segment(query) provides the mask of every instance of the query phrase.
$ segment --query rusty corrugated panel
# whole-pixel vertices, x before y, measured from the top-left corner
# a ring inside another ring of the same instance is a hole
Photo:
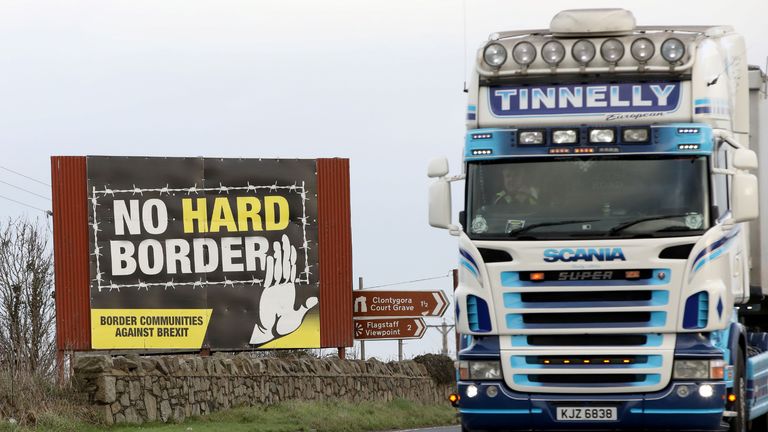
[[[51,160],[52,194],[54,235],[56,328],[57,336],[57,348],[61,350],[90,350],[91,346],[89,298],[89,286],[90,282],[89,269],[89,252],[86,157],[78,156],[53,156]]]
[[[347,347],[353,345],[352,298],[352,249],[350,199],[349,159],[317,159],[319,249],[320,283],[320,303],[321,347]]]

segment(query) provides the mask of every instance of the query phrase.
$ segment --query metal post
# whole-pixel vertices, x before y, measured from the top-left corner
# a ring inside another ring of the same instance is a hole
[[[446,322],[444,318],[442,321],[442,326],[441,330],[443,347],[442,350],[442,354],[446,356],[448,355],[448,340],[447,335],[449,331],[448,327]]]
[[[361,360],[365,361],[366,359],[365,346],[365,342],[366,341],[362,340],[360,342],[360,346]],[[361,290],[363,289],[363,276],[359,277],[359,282],[358,289]]]
[[[403,341],[404,340],[400,339],[398,341],[398,361],[403,361]]]

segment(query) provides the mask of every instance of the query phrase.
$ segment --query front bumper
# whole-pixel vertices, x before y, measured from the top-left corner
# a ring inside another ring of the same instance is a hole
[[[549,431],[661,431],[723,431],[723,414],[726,404],[726,388],[724,382],[706,382],[713,387],[713,395],[706,398],[699,395],[698,388],[700,383],[690,382],[675,382],[660,392],[637,394],[590,394],[578,395],[518,393],[510,390],[500,381],[471,382],[462,380],[458,385],[460,397],[459,410],[463,426],[470,430]],[[614,421],[556,421],[556,409],[563,406],[574,407],[617,407],[618,419]],[[467,388],[471,383],[479,388],[478,395],[472,398],[467,397]],[[499,393],[494,397],[489,397],[486,393],[488,386],[496,386]],[[690,391],[686,397],[679,396],[677,391],[680,386],[688,386]]]

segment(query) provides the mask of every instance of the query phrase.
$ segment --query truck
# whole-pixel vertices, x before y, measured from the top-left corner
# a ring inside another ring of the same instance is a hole
[[[479,49],[469,84],[462,174],[451,175],[446,157],[429,163],[429,223],[458,237],[459,282],[455,292],[456,327],[461,340],[457,361],[457,392],[450,398],[458,410],[463,430],[619,430],[730,431],[768,430],[768,301],[768,235],[765,178],[757,163],[768,164],[765,122],[766,77],[761,68],[747,64],[744,39],[729,26],[637,26],[632,12],[621,9],[563,10],[552,19],[549,29],[497,32]],[[451,183],[464,181],[464,206],[454,224],[451,203]]]

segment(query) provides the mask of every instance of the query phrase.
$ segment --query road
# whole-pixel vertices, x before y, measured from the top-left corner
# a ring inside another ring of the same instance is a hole
[[[391,432],[460,432],[460,428],[457,424],[453,426],[449,426],[430,428],[406,429]]]

